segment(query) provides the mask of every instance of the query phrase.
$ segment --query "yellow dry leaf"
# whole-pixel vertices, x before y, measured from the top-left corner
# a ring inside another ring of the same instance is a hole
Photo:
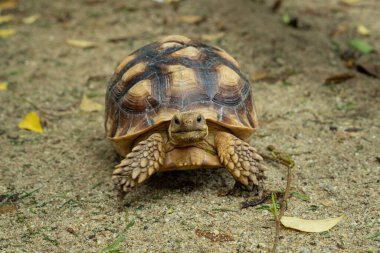
[[[4,10],[16,8],[17,5],[17,1],[15,0],[7,0],[0,2],[0,10]]]
[[[181,16],[179,17],[179,21],[184,23],[191,24],[197,24],[201,22],[202,20],[203,22],[203,18],[202,16],[192,15],[187,15],[185,16]]]
[[[0,16],[0,24],[6,23],[11,21],[15,18],[14,17],[13,15],[3,15],[5,16]]]
[[[85,49],[90,48],[92,48],[96,46],[97,45],[93,42],[84,40],[68,39],[67,38],[66,43],[71,46]]]
[[[341,0],[341,3],[346,5],[351,6],[356,4],[360,2],[362,0]]]
[[[368,36],[370,35],[370,31],[363,25],[359,25],[357,28],[358,35],[359,34],[364,36]]]
[[[223,32],[218,32],[220,33],[206,34],[202,34],[200,37],[202,41],[209,42],[215,41],[220,39],[224,37],[225,33]]]
[[[27,24],[31,24],[38,20],[41,16],[40,14],[35,14],[30,16],[22,19],[23,23]]]
[[[0,29],[0,38],[6,38],[11,36],[15,34],[16,32],[16,30],[14,29]]]
[[[40,123],[40,120],[36,112],[33,111],[29,113],[24,117],[24,119],[19,123],[18,127],[22,129],[26,129],[32,131],[40,133],[43,133],[43,129]]]
[[[343,215],[338,217],[320,220],[307,220],[295,217],[282,216],[281,221],[282,225],[286,226],[285,227],[294,229],[299,230],[305,232],[323,232],[328,230],[335,226],[344,216]]]
[[[102,105],[98,103],[93,101],[90,99],[85,95],[84,95],[80,104],[80,109],[83,111],[90,112],[99,111],[103,109],[103,107]]]
[[[2,91],[7,90],[8,86],[8,82],[0,82],[0,91]]]

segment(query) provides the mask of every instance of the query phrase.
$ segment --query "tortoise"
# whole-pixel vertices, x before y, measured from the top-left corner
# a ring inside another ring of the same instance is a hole
[[[263,160],[256,150],[245,141],[250,137],[258,125],[250,83],[242,73],[236,60],[219,47],[211,46],[177,35],[171,35],[143,47],[130,54],[118,65],[109,83],[106,94],[105,125],[106,134],[116,150],[124,159],[118,164],[113,172],[112,179],[120,194],[124,194],[144,181],[156,172],[176,170],[188,170],[202,168],[216,168],[225,167],[240,185],[260,189],[265,178]]]

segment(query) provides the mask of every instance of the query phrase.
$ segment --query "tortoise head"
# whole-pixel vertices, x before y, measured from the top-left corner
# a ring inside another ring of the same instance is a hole
[[[168,131],[169,135],[169,140],[176,146],[188,146],[204,140],[208,133],[208,127],[205,119],[203,115],[199,113],[193,112],[182,112],[174,115],[170,123]]]

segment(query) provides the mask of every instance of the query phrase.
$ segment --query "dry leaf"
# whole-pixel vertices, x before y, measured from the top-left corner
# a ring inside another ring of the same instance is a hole
[[[0,16],[0,24],[6,23],[11,21],[15,18],[14,17],[13,15],[3,15],[5,16]]]
[[[363,25],[359,25],[357,28],[357,33],[364,36],[368,36],[370,35],[370,31]]]
[[[33,111],[33,112],[28,113],[24,118],[19,124],[19,128],[28,130],[40,133],[43,133],[43,129],[40,123],[40,120],[36,112]]]
[[[285,227],[294,229],[299,230],[305,232],[323,232],[328,230],[335,226],[344,216],[343,215],[338,217],[320,220],[307,220],[295,217],[282,216],[281,221],[282,225],[286,226]]]
[[[180,22],[188,24],[197,24],[201,23],[204,19],[202,16],[192,15],[187,15],[183,16],[180,16],[179,19]]]
[[[356,70],[361,73],[380,79],[380,65],[371,64],[367,63],[360,63],[356,65]]]
[[[342,73],[340,74],[334,75],[327,78],[326,79],[324,83],[325,84],[327,85],[332,84],[338,84],[346,81],[355,77],[355,75],[351,73]]]
[[[8,82],[0,82],[0,91],[2,91],[7,90],[8,86]]]
[[[103,109],[103,106],[100,104],[91,100],[85,95],[84,95],[81,102],[80,107],[81,110],[83,111],[90,112],[99,111]]]
[[[11,204],[9,205],[1,205],[0,208],[0,214],[2,214],[14,212],[17,210],[17,206],[15,204]]]
[[[4,10],[16,8],[17,5],[17,1],[15,0],[7,0],[0,2],[0,10]]]
[[[39,14],[34,14],[34,15],[27,17],[23,19],[23,23],[27,24],[31,24],[38,20],[39,19],[41,15]]]
[[[211,42],[221,39],[223,36],[224,38],[225,33],[223,32],[218,32],[220,33],[206,34],[202,34],[200,38],[203,41],[207,42]]]
[[[6,38],[11,36],[15,34],[16,32],[16,30],[14,29],[0,29],[0,38]]]
[[[252,73],[251,79],[252,77],[252,81],[259,81],[264,79],[268,77],[268,72],[262,71],[260,72],[255,72],[253,75]]]
[[[195,233],[198,237],[204,237],[212,241],[213,242],[219,242],[234,241],[234,238],[230,235],[222,233],[219,233],[219,231],[212,232],[200,230],[201,229],[197,229],[196,228]]]
[[[342,4],[349,6],[352,6],[360,2],[360,0],[342,0],[340,1],[341,3]]]
[[[85,49],[90,48],[92,48],[96,46],[97,45],[93,42],[84,40],[68,39],[67,38],[66,43],[71,46]]]

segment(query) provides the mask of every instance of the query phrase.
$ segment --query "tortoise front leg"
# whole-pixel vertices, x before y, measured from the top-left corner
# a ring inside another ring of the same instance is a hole
[[[164,162],[165,154],[163,149],[164,145],[163,137],[158,133],[153,134],[145,140],[138,143],[120,164],[116,166],[116,168],[113,173],[112,179],[116,187],[119,191],[120,195],[124,192],[126,192],[144,181],[153,174],[158,171]]]
[[[235,136],[229,133],[225,132],[218,132],[215,137],[215,143],[219,158],[221,162],[228,170],[235,179],[242,184],[250,187],[257,186],[261,191],[263,186],[263,182],[262,182],[265,177],[264,173],[265,167],[262,163],[263,159],[257,152],[256,150],[247,143],[243,141]]]

